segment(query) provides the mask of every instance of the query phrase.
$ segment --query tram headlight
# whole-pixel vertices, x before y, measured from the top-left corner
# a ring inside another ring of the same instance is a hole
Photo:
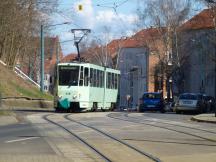
[[[58,98],[58,100],[61,100],[62,99],[62,95],[59,95]]]
[[[73,99],[76,99],[77,97],[77,95],[73,95]]]

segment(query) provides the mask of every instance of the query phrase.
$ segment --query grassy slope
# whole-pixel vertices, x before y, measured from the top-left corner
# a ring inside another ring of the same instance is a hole
[[[27,81],[16,75],[16,73],[11,70],[8,69],[1,64],[0,65],[0,92],[3,98],[4,97],[24,97],[37,98],[41,98],[45,99],[52,100],[53,97],[49,94],[46,93],[42,94],[38,88]]]

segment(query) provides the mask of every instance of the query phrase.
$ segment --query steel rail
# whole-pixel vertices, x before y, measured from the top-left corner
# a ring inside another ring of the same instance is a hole
[[[216,142],[216,140],[204,137],[190,133],[174,129],[165,127],[166,126],[158,126],[153,124],[141,122],[129,120],[127,119],[120,119],[122,118],[112,116],[112,114],[108,114],[107,117],[119,120],[126,121],[134,123],[147,125],[150,126],[159,128],[169,130],[174,132],[181,133],[187,135],[188,135],[202,139],[213,142]],[[128,116],[123,115],[126,117]]]
[[[124,145],[137,152],[141,154],[142,155],[143,155],[156,162],[163,162],[160,159],[146,152],[142,151],[131,145],[111,135],[101,130],[89,125],[87,125],[83,123],[77,121],[68,117],[71,115],[66,115],[64,116],[65,118],[66,119],[81,125],[94,130],[102,134],[103,135],[104,135]]]
[[[87,146],[95,152],[102,158],[107,162],[112,162],[111,160],[99,151],[84,140],[74,133],[65,127],[49,119],[48,120],[48,116],[52,115],[50,114],[48,115],[43,116],[43,120],[44,119],[49,122],[55,125],[60,127],[67,132],[72,135],[80,141],[85,145]]]
[[[216,132],[211,131],[203,129],[197,128],[186,126],[181,125],[177,124],[175,124],[164,122],[160,122],[162,121],[158,122],[156,121],[154,122],[161,123],[169,125],[176,126],[184,128],[189,128],[190,129],[197,130],[209,133],[216,134]],[[144,119],[142,120],[145,121],[150,121],[152,120]],[[129,117],[128,115],[127,113],[125,116]],[[129,118],[134,118],[136,117],[131,117]],[[143,115],[144,117],[144,114]]]

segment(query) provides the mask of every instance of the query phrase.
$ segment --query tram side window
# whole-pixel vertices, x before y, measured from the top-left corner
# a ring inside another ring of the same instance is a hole
[[[100,74],[99,76],[100,71],[98,69],[97,72],[97,87],[100,87]]]
[[[112,74],[111,87],[111,89],[115,89],[115,83],[114,85],[115,81],[115,74],[113,72]]]
[[[117,86],[118,82],[118,77],[117,79],[118,75],[117,74],[113,74],[115,75],[114,84],[114,88],[117,89],[117,88],[118,84]]]
[[[83,66],[81,66],[80,73],[80,77],[79,86],[83,86]]]
[[[107,83],[106,88],[111,89],[118,89],[118,85],[119,77],[118,79],[119,75],[117,74],[108,72],[107,74],[106,85]]]
[[[93,72],[93,87],[96,87],[97,83],[97,76],[96,69],[94,69]]]
[[[93,78],[93,70],[94,69],[90,68],[90,86],[93,87],[93,81],[94,83]]]
[[[100,80],[100,86],[102,89],[103,85],[103,71],[100,71],[99,75],[100,77],[99,76]]]
[[[105,72],[106,78],[106,88],[108,88],[108,74],[109,73]]]
[[[104,71],[102,71],[102,87],[104,87]]]
[[[109,76],[108,72],[104,75],[106,75],[106,88],[110,87],[109,86]]]
[[[89,78],[89,70],[86,66],[84,69],[84,86],[88,86]]]
[[[112,82],[111,84],[112,78],[111,72],[110,74],[108,71],[107,76],[108,74],[107,81],[107,88],[110,89],[111,89],[112,85],[111,87]]]

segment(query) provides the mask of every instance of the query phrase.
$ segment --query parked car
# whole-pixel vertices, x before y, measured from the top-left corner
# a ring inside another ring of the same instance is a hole
[[[206,103],[207,108],[207,112],[213,112],[215,108],[216,104],[215,98],[211,96],[205,95],[204,94],[204,99]]]
[[[178,100],[177,101],[175,105],[175,111],[177,114],[184,111],[194,111],[198,113],[201,113],[206,112],[207,108],[206,110],[206,103],[204,99],[204,96],[202,94],[198,93],[184,93],[180,95]]]
[[[162,113],[166,112],[165,111],[164,106],[164,102],[162,93],[158,92],[145,92],[142,97],[141,99],[140,97],[140,103],[138,109],[139,112],[150,111],[160,111]]]

